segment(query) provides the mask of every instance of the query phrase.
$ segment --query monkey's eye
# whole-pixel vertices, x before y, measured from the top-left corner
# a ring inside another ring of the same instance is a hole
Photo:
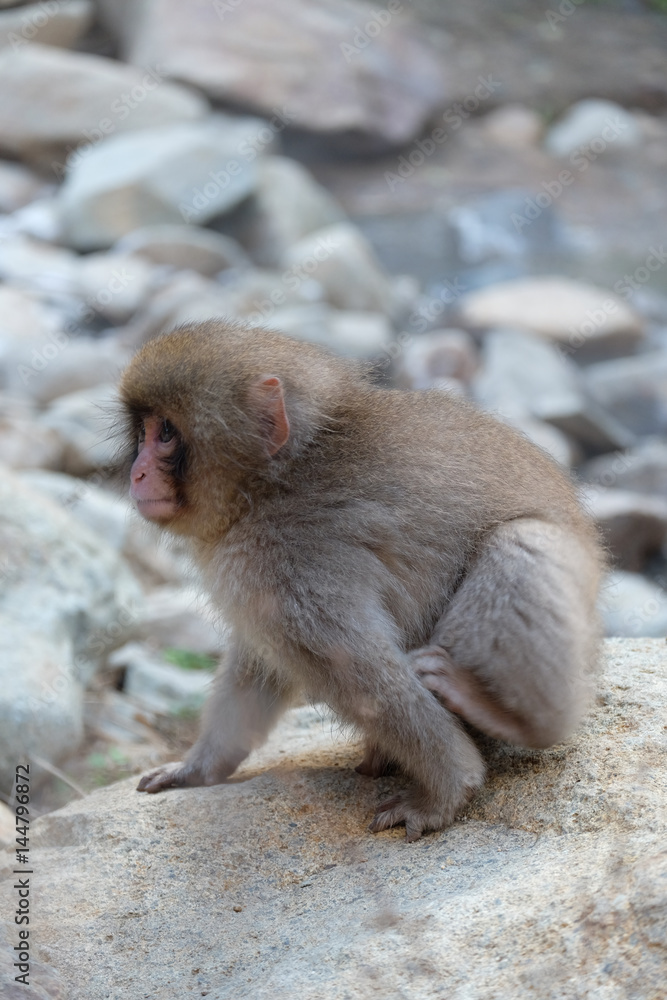
[[[172,423],[168,420],[164,418],[158,439],[163,443],[167,443],[173,439],[176,434],[176,430]]]

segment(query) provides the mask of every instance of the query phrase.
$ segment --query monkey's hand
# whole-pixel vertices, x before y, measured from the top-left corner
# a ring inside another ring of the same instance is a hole
[[[216,784],[225,780],[236,767],[232,766],[223,770],[218,768],[215,773],[205,773],[203,769],[191,763],[179,761],[162,765],[142,777],[137,787],[137,791],[156,793],[164,789],[172,787],[190,787]]]

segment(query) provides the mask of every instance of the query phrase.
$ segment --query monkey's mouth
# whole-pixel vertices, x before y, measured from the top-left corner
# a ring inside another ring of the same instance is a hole
[[[173,498],[165,497],[166,498],[143,499],[133,498],[138,512],[145,518],[151,520],[163,520],[173,517],[176,512],[178,505]]]

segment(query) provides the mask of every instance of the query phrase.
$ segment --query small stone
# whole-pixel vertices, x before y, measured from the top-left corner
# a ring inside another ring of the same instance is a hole
[[[481,119],[481,126],[485,135],[494,143],[513,149],[531,148],[537,146],[544,130],[544,125],[541,116],[533,109],[521,104],[507,104],[491,111]]]
[[[632,357],[601,362],[587,367],[584,372],[585,381],[592,397],[634,433],[641,435],[666,433],[667,429],[667,350],[649,352]]]
[[[113,247],[116,253],[124,253],[142,257],[158,265],[166,265],[177,270],[193,270],[206,277],[212,277],[222,271],[233,268],[247,268],[250,261],[239,243],[227,236],[193,225],[164,225],[142,226],[127,234]]]
[[[206,100],[185,87],[164,80],[152,63],[149,70],[132,67],[111,59],[31,43],[15,50],[10,47],[0,50],[0,147],[12,155],[26,159],[49,171],[52,178],[59,181],[64,175],[67,156],[82,163],[112,137],[128,131],[141,131],[176,122],[202,119],[209,109]]]
[[[630,572],[639,572],[643,570],[649,557],[660,552],[667,538],[667,498],[650,497],[623,490],[590,486],[583,488],[582,492],[587,507],[600,529],[615,566]]]
[[[370,245],[355,226],[350,223],[339,223],[310,233],[290,248],[285,257],[285,265],[300,282],[312,277],[323,286],[329,302],[338,309],[365,310],[387,313],[392,310],[392,297],[390,284],[383,273]]]
[[[649,438],[628,451],[599,456],[589,462],[579,470],[579,475],[586,483],[661,497],[667,497],[667,443],[655,438]]]
[[[614,148],[624,148],[637,146],[641,139],[641,128],[634,115],[626,111],[622,106],[610,101],[593,99],[578,102],[570,107],[562,119],[549,130],[544,143],[546,150],[555,156],[564,157],[575,153],[582,147],[587,147],[594,143],[593,149],[597,154],[599,149],[605,152]]]
[[[233,911],[239,913],[237,912],[242,912],[243,908],[242,906],[238,905],[234,905],[233,907]]]
[[[60,210],[65,243],[82,251],[107,247],[132,231],[146,225],[191,222],[201,224],[233,208],[255,189],[257,164],[238,160],[239,148],[262,123],[257,119],[215,115],[206,120],[112,136],[68,167],[67,178],[60,192]]]
[[[402,387],[414,389],[424,389],[436,386],[444,379],[455,379],[468,385],[479,366],[479,360],[474,341],[465,331],[453,329],[443,329],[411,338],[407,344],[401,348],[396,360],[396,377]]]
[[[186,709],[199,709],[203,704],[213,676],[210,672],[202,670],[187,670],[171,665],[147,645],[136,642],[131,642],[109,655],[108,666],[125,668],[125,677],[123,689],[126,695],[149,710],[165,713]]]
[[[285,263],[290,247],[311,232],[344,220],[344,213],[329,192],[315,181],[311,174],[299,162],[280,156],[266,156],[259,163],[257,188],[246,211],[234,231],[257,263],[266,267],[282,267]]]
[[[667,592],[638,573],[625,572],[620,569],[608,574],[600,596],[600,608],[606,634],[610,636],[631,637],[664,637],[667,630]]]
[[[108,437],[109,414],[118,405],[116,385],[103,383],[94,387],[59,397],[39,418],[42,426],[55,430],[63,442],[64,454],[62,471],[77,476],[81,476],[112,466],[116,453],[116,446]]]
[[[588,395],[579,369],[552,345],[536,336],[514,330],[493,330],[485,337],[482,355],[482,368],[473,380],[472,391],[475,399],[484,407],[512,422],[522,423],[527,417],[551,424],[572,438],[588,451],[593,453],[613,450],[633,444],[633,436]]]
[[[630,352],[642,341],[643,323],[621,298],[605,289],[560,277],[539,277],[501,282],[465,296],[460,303],[460,317],[464,326],[481,330],[503,326],[534,333],[561,346],[568,355],[579,360],[590,360]]]
[[[47,6],[44,2],[24,5],[0,13],[0,48],[9,47],[15,51],[29,44],[37,43],[65,48],[72,48],[92,23],[94,14],[94,6],[91,0],[66,0]]]
[[[12,213],[31,202],[44,192],[45,186],[43,179],[22,165],[8,161],[0,160],[0,213]]]

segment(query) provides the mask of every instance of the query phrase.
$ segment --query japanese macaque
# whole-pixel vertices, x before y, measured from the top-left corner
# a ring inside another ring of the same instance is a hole
[[[162,766],[140,779],[139,791],[220,783],[263,741],[284,710],[302,698],[323,702],[365,736],[366,756],[357,770],[374,777],[397,765],[412,783],[407,791],[379,805],[371,831],[405,824],[408,841],[447,826],[483,781],[485,768],[471,731],[528,747],[546,747],[567,737],[581,716],[598,645],[596,599],[602,562],[595,531],[579,507],[570,481],[553,461],[527,440],[458,397],[436,390],[409,392],[378,387],[359,364],[270,331],[214,321],[182,328],[145,344],[123,375],[121,390],[131,441],[131,495],[141,515],[172,533],[189,536],[206,585],[234,637],[204,714],[201,736],[184,761]]]

